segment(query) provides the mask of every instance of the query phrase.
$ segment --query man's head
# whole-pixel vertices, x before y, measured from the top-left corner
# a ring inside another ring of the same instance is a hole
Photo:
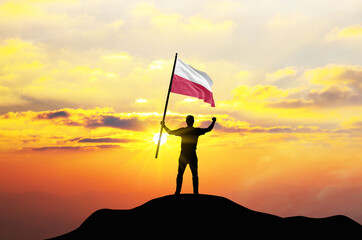
[[[188,115],[186,118],[186,122],[188,126],[193,126],[194,122],[194,117],[192,115]]]

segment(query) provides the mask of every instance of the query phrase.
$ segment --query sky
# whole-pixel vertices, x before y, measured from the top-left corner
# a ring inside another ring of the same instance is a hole
[[[362,224],[362,143],[362,2],[357,0],[253,1],[213,0],[191,1],[47,0],[0,0],[0,170],[0,208],[15,209],[15,202],[5,200],[17,198],[17,206],[33,206],[28,209],[41,215],[39,222],[30,221],[24,212],[8,212],[0,218],[22,220],[23,235],[12,228],[0,229],[0,236],[11,236],[18,239],[54,236],[74,229],[94,210],[107,207],[122,209],[134,207],[150,199],[174,193],[181,139],[170,135],[160,149],[159,158],[154,158],[156,146],[152,138],[159,130],[175,53],[185,62],[206,73],[214,80],[213,91],[216,107],[212,108],[199,100],[171,93],[166,122],[169,128],[174,129],[185,126],[185,117],[189,114],[195,115],[195,126],[208,127],[212,117],[218,118],[214,130],[199,139],[198,149],[200,186],[200,193],[224,196],[248,208],[282,216],[300,215],[318,217],[343,214]],[[184,178],[183,192],[192,192],[191,172],[187,168]],[[70,205],[79,205],[80,213],[66,215]],[[54,204],[33,204],[38,201],[54,201]],[[64,209],[55,214],[53,209]],[[45,223],[48,228],[38,227]]]

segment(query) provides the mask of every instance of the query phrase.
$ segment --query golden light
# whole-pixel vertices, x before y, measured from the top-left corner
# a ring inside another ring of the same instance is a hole
[[[169,134],[165,133],[162,133],[160,144],[160,145],[164,145],[162,144],[166,143],[167,139],[167,135]],[[153,138],[153,141],[157,144],[158,144],[159,136],[161,134],[157,133],[156,133]]]

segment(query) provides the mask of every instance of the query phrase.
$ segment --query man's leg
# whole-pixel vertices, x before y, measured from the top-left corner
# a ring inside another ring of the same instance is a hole
[[[176,195],[180,194],[182,186],[183,179],[183,175],[186,167],[187,166],[187,162],[185,158],[186,157],[181,154],[180,153],[179,161],[178,172],[176,182],[176,188],[175,195]]]
[[[194,194],[198,194],[199,183],[198,174],[198,161],[196,153],[195,154],[192,158],[189,163],[192,174],[193,186]]]

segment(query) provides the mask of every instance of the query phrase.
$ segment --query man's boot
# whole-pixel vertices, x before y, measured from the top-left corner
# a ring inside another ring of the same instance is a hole
[[[198,177],[194,178],[193,179],[193,188],[194,194],[199,194],[198,190],[199,184]]]

